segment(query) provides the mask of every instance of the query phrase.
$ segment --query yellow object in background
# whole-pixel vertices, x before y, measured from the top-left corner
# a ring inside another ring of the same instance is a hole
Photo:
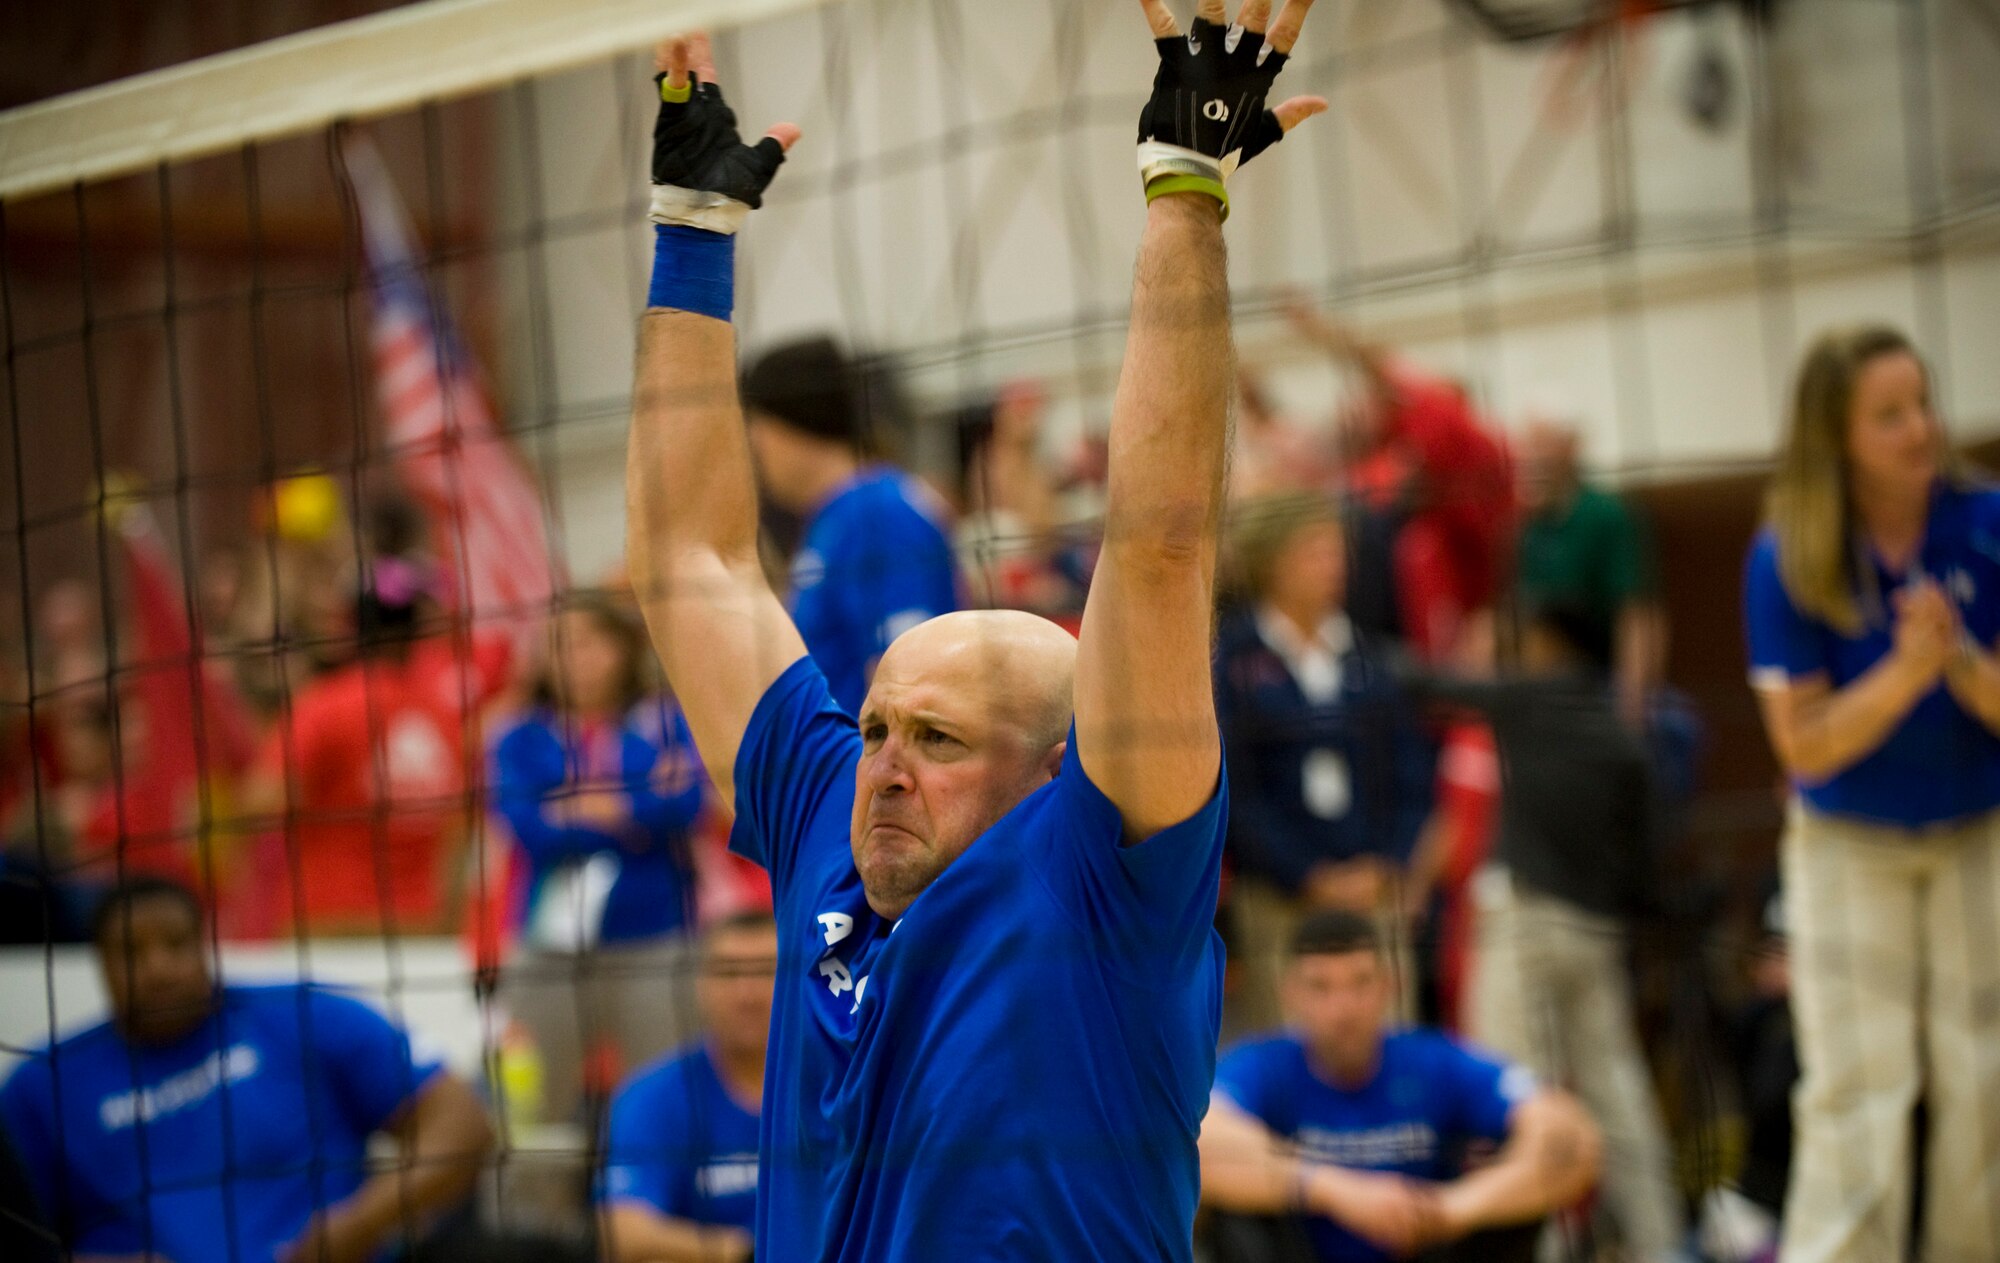
[[[333,479],[325,474],[313,473],[284,478],[273,489],[276,534],[283,539],[305,543],[324,541],[339,528],[343,520],[342,502],[339,490]]]

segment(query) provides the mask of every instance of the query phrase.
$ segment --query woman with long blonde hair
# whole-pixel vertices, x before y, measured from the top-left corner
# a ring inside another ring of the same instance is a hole
[[[1990,1260],[2000,1232],[2000,865],[2000,494],[1979,486],[1953,457],[1932,405],[1928,370],[1911,343],[1893,328],[1866,326],[1825,332],[1805,354],[1762,530],[1747,561],[1746,605],[1752,677],[1769,737],[1794,791],[1782,853],[1794,971],[1793,1006],[1804,1076],[1794,1106],[1798,1140],[1785,1216],[1786,1263],[1881,1263],[1907,1255],[1913,1104],[1927,1098],[1930,1123],[1923,1257],[1932,1262]]]

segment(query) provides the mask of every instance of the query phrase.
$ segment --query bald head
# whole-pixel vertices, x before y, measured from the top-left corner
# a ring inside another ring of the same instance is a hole
[[[1077,642],[1067,630],[1040,616],[1014,610],[974,610],[950,613],[927,620],[899,636],[886,651],[877,668],[874,686],[901,693],[916,687],[949,692],[962,704],[980,711],[990,722],[1021,732],[1031,749],[1044,752],[1065,739],[1071,718]]]
[[[1076,643],[1067,631],[1040,617],[1010,610],[951,613],[925,622],[898,637],[881,659],[858,718],[862,740],[851,834],[856,866],[873,907],[883,916],[897,916],[981,835],[1059,772],[1071,715]]]

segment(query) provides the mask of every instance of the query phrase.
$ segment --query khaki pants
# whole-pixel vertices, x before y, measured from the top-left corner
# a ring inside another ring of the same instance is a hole
[[[576,953],[524,948],[502,975],[500,998],[509,1012],[524,1025],[535,1042],[543,1068],[542,1122],[581,1122],[585,1072],[591,1056],[606,1046],[614,1052],[616,1072],[622,1076],[692,1039],[700,1027],[694,1001],[695,952],[683,935],[629,944],[611,944]]]
[[[1229,1038],[1246,1037],[1275,1031],[1284,1025],[1278,992],[1291,940],[1300,922],[1313,910],[1304,901],[1259,878],[1238,876],[1231,885],[1231,905],[1237,942],[1238,984],[1225,1019]],[[1416,976],[1407,920],[1393,910],[1401,897],[1393,882],[1388,907],[1376,915],[1386,960],[1396,974],[1398,1010],[1394,1024],[1414,1022]]]
[[[1922,1230],[1926,1263],[1989,1263],[2000,1258],[2000,812],[1949,828],[1915,831],[1880,827],[1820,814],[1794,804],[1782,850],[1793,977],[1792,1005],[1804,1078],[1794,1095],[1796,1150],[1784,1221],[1783,1258],[1787,1263],[1891,1263],[1905,1257],[1911,1193],[1911,1110],[1920,1095],[1927,1099],[1930,1131]]]
[[[1476,949],[1469,980],[1469,1022],[1472,1038],[1574,1092],[1596,1119],[1604,1138],[1603,1197],[1633,1258],[1644,1260],[1671,1257],[1683,1234],[1664,1127],[1638,1041],[1625,961],[1626,934],[1616,920],[1516,885],[1504,868],[1490,865],[1474,876],[1473,893],[1477,916]]]

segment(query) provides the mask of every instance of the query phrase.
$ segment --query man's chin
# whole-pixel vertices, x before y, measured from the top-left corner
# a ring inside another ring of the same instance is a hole
[[[866,858],[857,864],[869,905],[880,915],[898,918],[914,899],[936,879],[941,870],[921,861],[915,853],[884,855],[880,849],[871,847]]]

